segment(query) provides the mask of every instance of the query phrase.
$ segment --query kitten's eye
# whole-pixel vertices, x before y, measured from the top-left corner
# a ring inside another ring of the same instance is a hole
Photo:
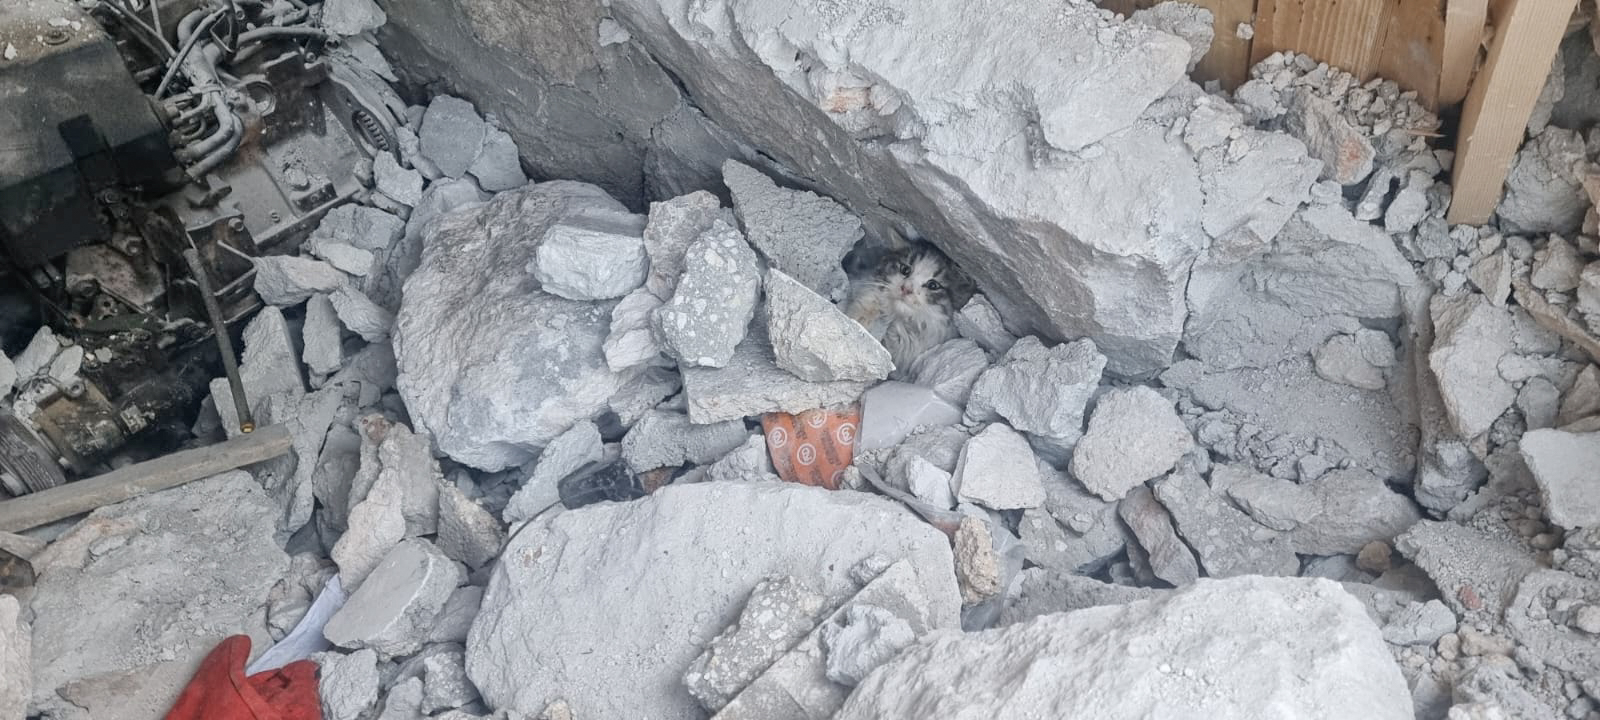
[[[930,279],[924,285],[928,290],[935,291],[943,290],[943,285],[938,280]]]
[[[901,275],[905,276],[909,276],[911,273],[911,268],[909,264],[901,263],[899,266],[899,271]]]

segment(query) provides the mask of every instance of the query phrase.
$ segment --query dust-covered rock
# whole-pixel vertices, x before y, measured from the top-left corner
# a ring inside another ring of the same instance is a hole
[[[1071,471],[1088,489],[1108,501],[1118,500],[1133,487],[1165,474],[1194,446],[1193,437],[1176,412],[1171,402],[1150,387],[1136,386],[1125,390],[1111,390],[1101,396],[1089,421],[1088,430],[1072,452]]]
[[[1600,526],[1600,476],[1596,473],[1600,465],[1600,432],[1576,433],[1548,429],[1527,432],[1521,439],[1520,452],[1538,486],[1546,515],[1554,523],[1568,529]]]
[[[759,299],[761,280],[759,260],[737,229],[717,220],[707,230],[689,244],[684,253],[685,270],[669,300],[652,313],[652,327],[661,349],[685,367],[725,367],[732,361],[737,346],[744,338]]]
[[[1069,445],[1076,442],[1082,435],[1084,410],[1100,379],[1107,361],[1090,340],[1080,340],[1047,348],[1035,337],[1027,337],[1016,342],[999,363],[982,374],[973,388],[966,412],[969,417],[979,421],[1004,420],[1017,430]]]
[[[337,646],[354,649],[370,648],[386,659],[411,654],[423,646],[434,620],[455,590],[465,579],[465,572],[429,542],[421,539],[408,539],[395,546],[334,615],[329,618],[323,634]]]
[[[821,296],[835,302],[842,301],[849,282],[840,261],[862,236],[861,221],[838,203],[810,192],[780,188],[763,173],[730,159],[723,166],[723,177],[733,196],[736,213],[751,243],[775,268]]]
[[[644,284],[648,268],[642,236],[645,225],[645,217],[624,213],[587,213],[558,222],[547,231],[529,268],[544,291],[572,300],[589,301],[619,298]]]
[[[998,510],[1019,509],[1037,507],[1045,501],[1045,493],[1035,457],[1025,438],[1003,423],[993,423],[970,439],[962,449],[954,472],[953,487],[958,498]]]
[[[861,325],[842,312],[831,302],[794,278],[774,268],[766,276],[766,318],[778,365],[805,380],[813,382],[826,382],[843,380],[870,381],[884,379],[895,367],[888,350]]]

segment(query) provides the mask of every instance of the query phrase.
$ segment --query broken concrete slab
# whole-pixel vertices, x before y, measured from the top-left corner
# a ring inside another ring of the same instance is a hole
[[[798,413],[811,409],[852,402],[859,398],[866,388],[865,383],[850,381],[819,383],[807,382],[778,367],[763,323],[754,323],[727,364],[721,368],[689,367],[682,370],[684,388],[690,420],[698,425],[774,412]]]
[[[374,720],[413,720],[424,717],[421,710],[424,691],[424,680],[419,677],[412,677],[389,689],[383,703],[383,710]]]
[[[1172,516],[1179,534],[1194,550],[1201,566],[1210,577],[1228,577],[1251,574],[1268,575],[1296,575],[1299,570],[1299,562],[1287,539],[1226,504],[1192,469],[1181,467],[1154,485],[1154,495]]]
[[[962,410],[944,400],[933,388],[891,381],[875,385],[863,395],[861,428],[856,443],[857,449],[863,451],[894,447],[918,428],[961,424]]]
[[[981,374],[973,388],[966,412],[968,417],[979,422],[1003,419],[1017,430],[1069,446],[1082,436],[1085,406],[1098,385],[1107,361],[1091,341],[1084,339],[1047,348],[1037,338],[1029,336],[1016,342],[997,365]]]
[[[1135,11],[1129,16],[1129,21],[1146,24],[1179,37],[1190,45],[1191,52],[1187,68],[1191,73],[1211,48],[1214,37],[1213,20],[1214,15],[1211,10],[1200,6],[1182,2],[1164,2]]]
[[[413,207],[419,203],[423,195],[424,180],[420,173],[415,170],[401,167],[394,155],[386,152],[380,152],[374,157],[373,170],[376,189],[385,196],[407,207]]]
[[[1556,426],[1564,426],[1590,416],[1600,414],[1600,365],[1591,364],[1581,370],[1574,380],[1571,387],[1562,399],[1556,422]]]
[[[1042,616],[1107,605],[1121,605],[1166,594],[1166,590],[1112,584],[1081,575],[1036,567],[1023,570],[1009,590],[1007,604],[996,627],[1007,626]]]
[[[661,360],[662,351],[651,328],[651,318],[655,309],[661,306],[662,301],[646,288],[638,288],[625,296],[613,307],[609,332],[602,346],[607,365],[616,372]]]
[[[259,256],[252,259],[255,270],[254,289],[264,302],[271,305],[288,307],[299,304],[315,294],[332,292],[345,284],[350,278],[326,262],[297,256]]]
[[[588,465],[601,461],[605,455],[602,438],[596,425],[589,421],[580,421],[559,436],[542,450],[537,460],[532,461],[532,471],[522,486],[513,494],[502,513],[502,517],[509,525],[524,521],[560,503],[558,483]]]
[[[988,356],[979,344],[967,338],[955,338],[935,347],[922,354],[910,367],[907,375],[912,383],[931,388],[942,398],[959,407],[965,407],[978,377],[989,367]]]
[[[337,269],[352,276],[364,278],[371,273],[374,267],[375,258],[372,252],[345,243],[321,241],[309,246],[312,254],[328,263]]]
[[[1284,131],[1306,143],[1308,153],[1324,165],[1319,179],[1335,181],[1341,185],[1355,185],[1372,173],[1376,152],[1367,133],[1347,120],[1334,103],[1308,89],[1302,88],[1285,94],[1284,103],[1287,109],[1284,119]]]
[[[669,300],[652,313],[652,329],[664,352],[678,360],[682,367],[724,367],[731,361],[738,345],[744,338],[759,299],[761,280],[759,260],[738,230],[715,219],[711,227],[688,245],[684,255],[685,270]]]
[[[731,420],[708,424],[694,424],[688,416],[682,413],[657,409],[646,413],[629,431],[622,441],[622,457],[633,472],[640,473],[661,468],[674,468],[687,464],[709,464],[722,457],[745,442],[750,435],[742,420]]]
[[[479,155],[488,136],[489,126],[478,114],[472,104],[462,99],[446,95],[437,95],[429,104],[418,134],[421,152],[442,172],[450,178],[460,178],[467,172]]]
[[[465,572],[430,542],[414,538],[403,541],[394,547],[351,595],[342,608],[330,618],[323,632],[328,640],[338,646],[352,649],[371,648],[385,659],[411,654],[422,647],[434,620],[457,587],[465,581]]]
[[[558,222],[547,230],[528,269],[540,282],[542,290],[571,300],[590,301],[619,298],[642,286],[648,270],[642,235],[645,225],[645,216],[620,213],[591,213]]]
[[[343,364],[342,331],[335,307],[326,294],[318,293],[307,301],[304,323],[302,327],[302,359],[313,375],[317,377],[324,377],[338,371]]]
[[[701,190],[669,200],[651,203],[643,240],[650,261],[647,288],[660,299],[664,301],[671,298],[685,269],[684,256],[689,244],[711,229],[715,221],[720,220],[731,227],[736,223],[732,212],[722,207],[719,199],[708,191]]]
[[[921,456],[914,456],[906,463],[905,484],[907,489],[912,495],[939,509],[952,509],[956,504],[952,488],[952,475]]]
[[[953,549],[955,557],[955,570],[964,608],[975,606],[999,594],[1002,589],[999,561],[994,550],[994,539],[987,522],[971,515],[963,515],[953,538]]]
[[[506,535],[498,520],[480,504],[468,497],[452,483],[442,483],[438,493],[439,511],[437,541],[439,549],[448,557],[464,564],[471,570],[477,570],[497,557]]]
[[[1457,617],[1446,605],[1438,600],[1430,600],[1425,603],[1411,603],[1390,619],[1383,629],[1384,640],[1395,645],[1432,645],[1444,635],[1456,631]]]
[[[952,486],[959,500],[974,502],[996,510],[1023,509],[1041,506],[1045,499],[1045,492],[1034,454],[1024,437],[1005,424],[993,423],[967,441],[960,454],[953,476]]]
[[[320,667],[318,687],[323,716],[328,720],[356,720],[377,703],[379,692],[378,656],[374,650],[363,649],[349,654],[334,652],[321,653],[313,658]]]
[[[393,314],[375,303],[363,293],[348,286],[341,286],[329,295],[339,321],[348,329],[370,343],[376,343],[388,338],[393,327],[395,318]]]
[[[1003,356],[1008,353],[1017,339],[1005,327],[998,311],[985,295],[980,293],[974,295],[956,314],[954,322],[961,336],[976,342],[994,356]]]
[[[1328,555],[1359,552],[1370,542],[1389,541],[1409,528],[1421,519],[1419,511],[1409,499],[1388,489],[1380,478],[1362,469],[1336,469],[1304,485],[1315,494],[1317,512],[1299,522],[1290,535],[1290,543],[1296,552],[1311,555]]]
[[[1094,496],[1065,474],[1040,461],[1037,466],[1044,479],[1045,502],[1042,507],[1024,511],[1019,527],[1025,559],[1039,566],[1060,572],[1090,574],[1104,570],[1111,561],[1122,553],[1129,539],[1117,516],[1117,505]]]
[[[1544,290],[1556,292],[1570,292],[1578,288],[1580,277],[1585,265],[1583,257],[1573,245],[1559,235],[1551,235],[1543,248],[1535,253],[1529,280],[1534,287]]]
[[[1591,205],[1577,172],[1586,155],[1584,139],[1578,131],[1560,128],[1549,128],[1525,144],[1518,152],[1507,177],[1505,194],[1496,210],[1502,228],[1513,233],[1531,234],[1552,232],[1572,235],[1581,229],[1585,213]]]
[[[345,244],[374,253],[386,252],[404,235],[405,221],[391,213],[370,206],[357,203],[347,203],[328,211],[308,239],[306,245],[314,248],[324,243]]]
[[[847,316],[826,298],[775,267],[766,274],[766,318],[778,365],[805,380],[813,382],[827,382],[843,380],[866,381],[881,380],[896,368],[887,349],[862,326]]]
[[[1600,468],[1600,432],[1576,433],[1542,428],[1523,434],[1520,444],[1520,452],[1538,486],[1546,517],[1553,523],[1567,529],[1600,526],[1600,475],[1596,475],[1596,468]]]
[[[1170,515],[1147,487],[1135,487],[1117,506],[1118,515],[1126,524],[1147,556],[1151,570],[1156,577],[1179,588],[1193,582],[1199,577],[1199,568],[1192,551],[1179,537]]]
[[[1475,287],[1487,297],[1491,304],[1497,307],[1503,307],[1511,292],[1512,270],[1513,262],[1504,250],[1490,254],[1477,261],[1467,273]]]
[[[1534,557],[1509,541],[1489,535],[1477,529],[1450,522],[1423,520],[1395,539],[1395,548],[1409,558],[1433,580],[1449,608],[1461,615],[1482,610],[1496,618],[1507,607],[1523,578],[1536,568]]]
[[[1393,349],[1382,332],[1363,330],[1354,335],[1348,334],[1335,335],[1313,352],[1314,364],[1318,375],[1327,380],[1366,390],[1383,390],[1387,384],[1385,369],[1395,364]],[[1372,337],[1362,333],[1372,333],[1380,338],[1381,346],[1372,341],[1367,341],[1374,347],[1388,348],[1387,356],[1368,357],[1371,353],[1365,350],[1360,343],[1362,339]],[[1388,364],[1377,364],[1386,360]]]
[[[959,605],[948,539],[896,504],[873,497],[777,483],[707,483],[666,487],[635,503],[593,505],[534,522],[516,534],[495,570],[467,646],[467,672],[491,707],[534,714],[559,697],[566,700],[578,717],[632,717],[643,713],[666,718],[702,717],[699,705],[681,684],[682,671],[702,651],[691,638],[709,638],[735,620],[743,600],[757,583],[777,573],[808,578],[817,592],[833,598],[854,591],[849,569],[870,555],[909,559],[934,627],[955,627]],[[620,685],[612,678],[621,670],[631,681]],[[721,519],[712,525],[701,521],[710,513]],[[569,619],[553,625],[549,617]]]
[[[31,603],[33,614],[33,705],[60,701],[59,692],[70,686],[85,695],[113,690],[122,704],[114,715],[157,718],[168,710],[203,658],[228,635],[248,634],[258,648],[271,644],[263,612],[272,586],[289,571],[289,559],[274,539],[278,509],[249,473],[236,471],[97,510],[31,561],[39,575]],[[129,672],[139,681],[127,683]]]
[[[827,651],[827,677],[834,682],[852,687],[858,684],[875,669],[892,658],[915,641],[916,632],[908,621],[883,608],[865,604],[852,604],[847,607],[842,625],[828,624],[823,627],[822,642]]]
[[[852,570],[853,579],[865,586],[848,598],[809,635],[774,663],[715,716],[719,720],[829,720],[845,700],[850,688],[829,676],[830,669],[851,660],[871,662],[871,657],[835,658],[827,639],[843,640],[852,617],[865,613],[881,617],[875,610],[885,611],[908,627],[916,637],[938,627],[947,627],[936,609],[939,604],[930,602],[913,562],[901,559],[883,570],[884,556],[865,559]]]
[[[1556,570],[1538,569],[1522,580],[1512,601],[1505,611],[1505,621],[1510,637],[1516,641],[1518,656],[1526,654],[1539,658],[1544,664],[1568,673],[1575,678],[1596,678],[1600,665],[1600,643],[1595,642],[1595,635],[1600,634],[1600,616],[1600,581]]]
[[[481,606],[484,587],[480,585],[468,585],[456,589],[435,618],[431,627],[428,631],[427,640],[428,644],[447,643],[464,643],[469,633],[471,624],[475,620]]]
[[[607,368],[601,348],[609,329],[609,305],[579,302],[527,289],[523,273],[505,269],[526,267],[544,230],[569,215],[626,210],[594,186],[557,181],[501,193],[490,203],[443,216],[428,226],[422,263],[410,278],[394,332],[399,390],[416,425],[433,435],[440,451],[459,462],[490,472],[526,463],[542,447],[579,420],[596,418],[608,408],[607,402],[628,378]]]
[[[1514,403],[1516,391],[1498,372],[1499,359],[1514,350],[1513,327],[1509,314],[1489,304],[1482,295],[1464,294],[1453,298],[1435,296],[1430,305],[1435,331],[1435,342],[1429,353],[1429,365],[1438,381],[1440,392],[1453,426],[1462,437],[1470,439],[1486,432],[1495,420]]]
[[[407,535],[403,504],[402,491],[395,483],[381,483],[373,486],[363,499],[349,511],[346,532],[342,534],[331,550],[330,555],[340,569],[341,580],[345,589],[357,589],[382,559]]]
[[[1240,508],[1258,522],[1272,529],[1285,532],[1292,531],[1323,513],[1323,499],[1307,485],[1270,477],[1243,466],[1218,464],[1213,466],[1211,473],[1211,487],[1224,493]]]
[[[1149,387],[1135,386],[1127,389],[1113,389],[1101,395],[1089,420],[1088,430],[1072,452],[1071,471],[1088,489],[1108,501],[1118,500],[1134,487],[1169,472],[1181,457],[1194,448],[1194,439],[1168,399]]]
[[[1161,714],[1176,703],[1208,718],[1250,718],[1269,706],[1281,717],[1321,717],[1330,706],[1357,717],[1402,719],[1413,717],[1409,689],[1379,632],[1358,601],[1327,580],[1251,577],[1198,583],[1158,598],[1046,616],[983,633],[933,632],[871,675],[855,691],[837,716],[841,720],[909,716],[986,717],[997,714],[1050,715],[1063,708],[1095,718],[1142,718]],[[1027,667],[1062,667],[1084,683],[1005,681],[1028,677]],[[1107,655],[1091,650],[1106,642],[1157,649],[1149,653]],[[1002,684],[1012,689],[1002,695],[991,691]],[[1363,688],[1354,695],[1342,688]]]
[[[710,641],[705,649],[688,667],[682,680],[688,691],[708,712],[717,713],[776,660],[811,633],[828,605],[828,598],[810,589],[797,579],[788,576],[759,582],[753,589],[737,620]]]
[[[751,243],[773,267],[819,295],[833,302],[843,301],[849,282],[841,264],[844,257],[863,235],[861,220],[833,200],[807,191],[782,188],[761,172],[733,159],[723,164],[723,177],[733,196],[735,212]]]
[[[465,674],[463,652],[458,649],[429,655],[423,660],[424,690],[419,709],[422,713],[430,715],[443,710],[459,708],[478,700],[478,693],[471,685]]]
[[[524,186],[529,181],[522,168],[517,146],[511,136],[503,130],[491,127],[487,129],[480,152],[467,171],[476,178],[483,189],[489,192],[499,192]]]

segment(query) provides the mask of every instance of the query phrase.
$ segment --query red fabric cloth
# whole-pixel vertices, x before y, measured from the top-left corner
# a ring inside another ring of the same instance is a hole
[[[244,670],[250,654],[251,642],[247,636],[237,635],[225,639],[205,659],[190,682],[167,715],[165,720],[322,720],[316,664],[308,660],[296,661],[281,668],[245,677]]]

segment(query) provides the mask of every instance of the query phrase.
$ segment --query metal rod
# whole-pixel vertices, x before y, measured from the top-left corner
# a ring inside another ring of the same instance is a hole
[[[213,293],[211,281],[196,249],[190,248],[183,251],[183,256],[199,287],[222,357],[223,366],[232,394],[241,433],[252,433],[255,427],[240,375],[231,339],[223,317],[222,311]]]

